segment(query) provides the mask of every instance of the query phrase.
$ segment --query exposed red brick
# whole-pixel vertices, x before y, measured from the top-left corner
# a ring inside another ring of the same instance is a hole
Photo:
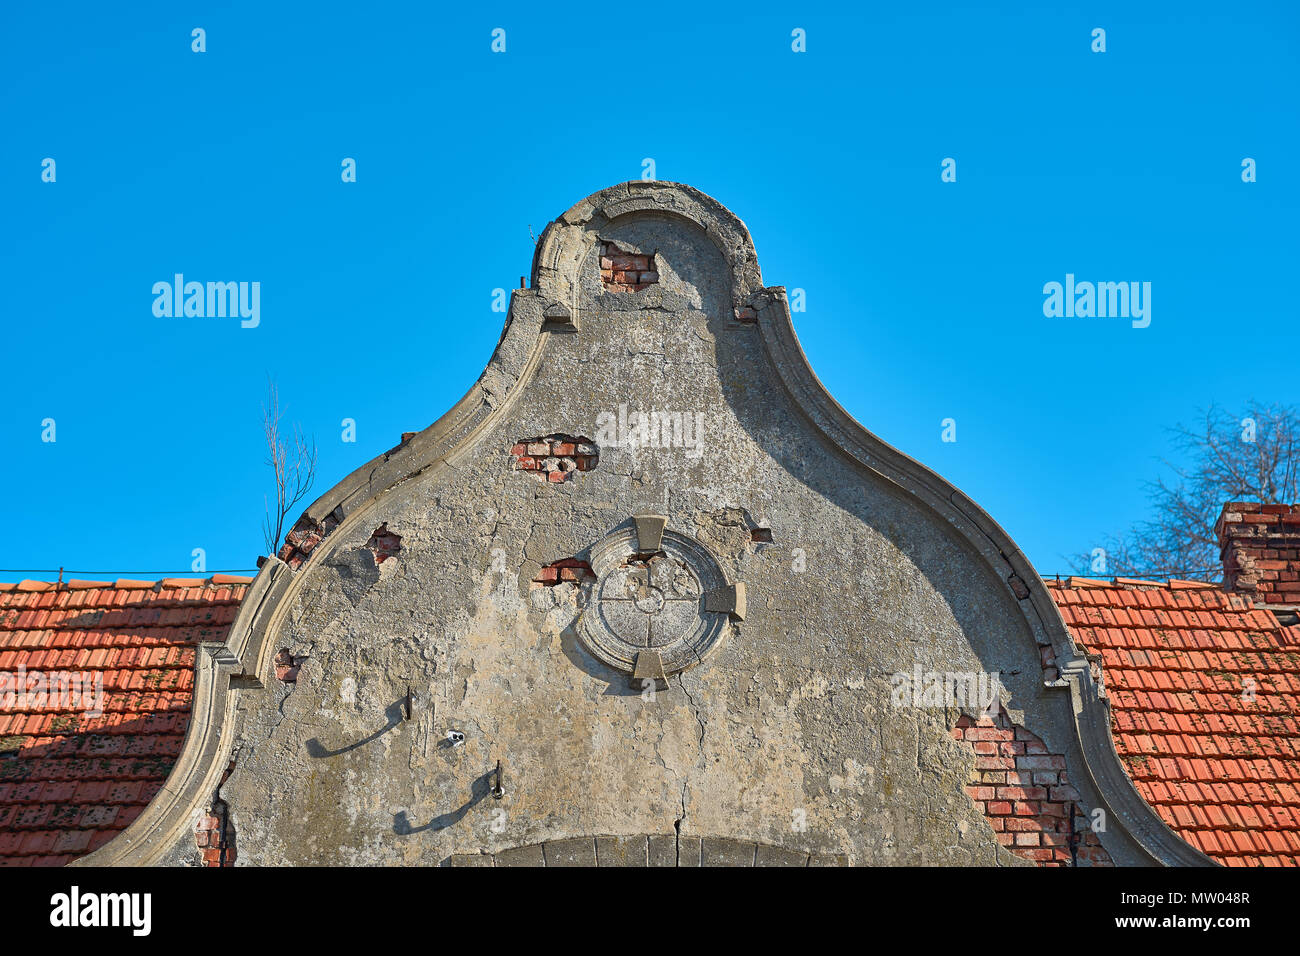
[[[1085,865],[1111,865],[1111,860],[1090,826],[1090,818],[1072,788],[1049,788],[1036,782],[1034,775],[1048,773],[1053,783],[1066,780],[1064,756],[1048,754],[1041,740],[1030,731],[1011,722],[1004,709],[994,718],[960,717],[950,734],[970,746],[976,755],[975,777],[965,789],[978,809],[987,817],[998,841],[1015,855],[1046,865],[1071,865],[1071,813],[1073,809],[1075,860]],[[1028,754],[1031,743],[1039,753]]]
[[[1264,504],[1249,502],[1228,502],[1225,506],[1215,527],[1220,546],[1225,588],[1238,593],[1257,603],[1271,605],[1300,605],[1300,505]]]
[[[313,520],[305,513],[301,516],[287,535],[284,544],[276,556],[296,571],[304,563],[316,546],[342,522],[344,515],[340,506],[319,522]]]
[[[199,818],[195,831],[196,845],[199,851],[205,867],[233,867],[236,859],[235,834],[233,824],[228,820],[223,801],[218,801],[219,814],[211,812]]]
[[[659,273],[654,261],[655,254],[646,255],[633,253],[622,249],[613,242],[600,242],[600,274],[605,290],[617,292],[635,292],[659,281]]]
[[[588,562],[572,558],[565,558],[543,567],[533,581],[534,585],[549,586],[554,586],[562,582],[582,584],[595,580],[595,575]]]
[[[372,552],[376,565],[381,564],[386,560],[397,556],[401,550],[401,536],[389,530],[385,522],[375,529],[364,547]]]
[[[277,654],[274,660],[277,680],[287,683],[296,683],[301,667],[306,658],[301,656],[294,657],[287,649],[281,649]]]
[[[586,437],[555,434],[544,437],[519,439],[510,448],[516,470],[531,473],[540,480],[549,483],[560,484],[570,479],[577,471],[592,471],[598,462],[599,452],[597,446]]]

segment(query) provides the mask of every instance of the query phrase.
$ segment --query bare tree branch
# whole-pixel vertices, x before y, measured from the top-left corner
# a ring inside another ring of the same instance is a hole
[[[1173,476],[1146,483],[1153,516],[1126,533],[1109,537],[1103,541],[1104,565],[1100,565],[1094,551],[1074,557],[1080,573],[1106,576],[1169,577],[1215,581],[1221,578],[1219,547],[1213,528],[1225,502],[1293,503],[1300,500],[1300,461],[1296,460],[1300,436],[1300,412],[1295,407],[1251,401],[1241,419],[1213,405],[1205,412],[1204,426],[1193,429],[1180,424],[1171,430],[1172,444],[1186,464],[1178,466],[1166,459],[1162,460]]]
[[[263,426],[268,455],[266,463],[272,467],[275,487],[274,507],[268,497],[265,501],[266,513],[263,524],[264,540],[268,555],[275,555],[283,538],[285,521],[308,492],[314,482],[317,459],[317,451],[314,441],[305,435],[300,424],[295,423],[287,439],[281,432],[282,413],[275,383],[268,379],[269,399],[263,410]]]

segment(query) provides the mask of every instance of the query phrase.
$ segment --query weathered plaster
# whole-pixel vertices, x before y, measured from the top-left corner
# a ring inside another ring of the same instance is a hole
[[[781,288],[764,290],[749,235],[734,215],[688,187],[656,183],[613,186],[570,209],[540,239],[532,288],[516,292],[498,352],[478,386],[437,424],[353,474],[309,509],[310,520],[339,519],[295,573],[278,565],[274,598],[236,623],[232,653],[244,665],[213,761],[235,763],[222,791],[239,837],[239,864],[438,864],[457,854],[484,855],[595,836],[719,838],[853,864],[1018,865],[965,794],[975,757],[948,733],[961,710],[895,707],[890,676],[909,671],[998,671],[1008,712],[1065,759],[1086,807],[1106,807],[1115,821],[1101,839],[1117,864],[1167,859],[1163,835],[1115,780],[1100,793],[1080,728],[1104,709],[1085,673],[1045,687],[1037,643],[1052,643],[1066,669],[1079,660],[1035,573],[998,527],[950,486],[851,423],[805,371]],[[578,556],[639,514],[666,515],[668,529],[707,545],[730,580],[744,582],[748,607],[703,662],[669,678],[668,689],[646,696],[584,650],[574,631],[592,584],[532,585],[543,565]],[[516,470],[509,449],[525,435],[595,435],[600,414],[636,411],[704,412],[701,448],[627,448],[601,443],[598,467],[553,485]],[[654,257],[659,281],[637,292],[605,290],[597,262],[601,240]],[[366,543],[381,524],[400,537],[400,552],[379,565]],[[177,825],[167,848],[148,859],[185,864],[197,854]],[[277,681],[273,658],[282,649],[304,659],[295,684]],[[579,330],[543,331],[543,317],[559,307]],[[503,766],[504,796],[488,793],[498,760]],[[757,322],[737,322],[737,309],[754,309]],[[771,543],[753,540],[755,527],[771,528]],[[188,793],[216,786],[210,771]]]

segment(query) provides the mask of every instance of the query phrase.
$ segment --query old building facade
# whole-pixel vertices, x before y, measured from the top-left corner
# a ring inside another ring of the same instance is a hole
[[[539,241],[529,286],[514,292],[502,337],[482,377],[452,411],[343,480],[304,513],[279,556],[265,561],[224,640],[198,644],[191,725],[171,776],[133,822],[82,862],[109,864],[507,864],[1204,865],[1212,860],[1178,835],[1139,793],[1116,752],[1100,665],[1069,633],[1051,591],[995,521],[943,479],[866,431],[823,390],[797,344],[784,288],[764,285],[750,233],[727,208],[686,185],[635,181],[595,193],[552,222]]]

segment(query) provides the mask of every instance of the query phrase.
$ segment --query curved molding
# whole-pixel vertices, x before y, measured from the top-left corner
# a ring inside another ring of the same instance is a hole
[[[274,649],[271,639],[288,604],[285,597],[297,589],[304,577],[278,558],[265,560],[245,597],[225,643],[206,642],[199,645],[190,723],[178,759],[160,792],[133,823],[98,850],[70,864],[84,866],[143,866],[156,864],[193,829],[196,812],[211,802],[231,757],[239,690],[261,690],[260,675],[267,672]],[[543,315],[545,304],[534,289],[515,289],[502,335],[485,371],[462,399],[426,430],[353,471],[309,506],[297,523],[319,526],[332,517],[331,531],[346,529],[362,520],[381,494],[400,483],[428,471],[450,467],[518,393],[517,384],[526,380],[544,352]],[[324,545],[313,549],[299,571],[317,564],[333,548]]]
[[[1091,667],[1086,659],[1080,658],[1062,664],[1062,674],[1069,684],[1076,732],[1083,746],[1088,772],[1099,792],[1105,795],[1131,835],[1161,864],[1169,866],[1217,866],[1221,864],[1182,839],[1141,796],[1120,760],[1112,737],[1109,702],[1100,686],[1093,678]]]
[[[701,228],[732,266],[732,308],[753,308],[765,350],[794,405],[827,440],[860,465],[922,503],[962,535],[1010,591],[1039,645],[1052,645],[1063,677],[1048,687],[1070,691],[1077,734],[1089,775],[1122,829],[1147,853],[1152,863],[1187,866],[1216,864],[1176,835],[1139,795],[1119,760],[1111,735],[1108,704],[1039,575],[1003,529],[981,508],[937,474],[870,433],[838,404],[815,376],[796,337],[783,287],[764,288],[752,239],[742,221],[718,202],[686,184],[632,181],[605,189],[577,203],[544,230],[534,254],[531,289],[514,290],[503,334],[482,376],[457,404],[427,429],[360,467],[315,501],[295,526],[313,530],[311,545],[292,550],[291,565],[269,558],[251,586],[226,644],[200,644],[192,718],[181,754],[162,791],[133,824],[99,850],[76,862],[81,865],[145,865],[158,862],[193,825],[194,813],[211,799],[230,758],[238,693],[260,691],[259,676],[269,669],[273,636],[307,575],[301,573],[327,559],[344,536],[371,513],[385,493],[411,478],[453,467],[516,398],[545,352],[544,315],[553,308],[566,312],[578,326],[579,267],[607,225],[629,215],[661,215],[684,219]]]
[[[265,655],[263,645],[267,645],[269,614],[287,591],[291,575],[286,565],[275,559],[268,560],[250,586],[226,642],[202,642],[197,648],[195,685],[190,719],[180,756],[159,793],[132,824],[98,850],[73,862],[72,866],[146,866],[158,863],[185,835],[193,838],[196,811],[210,804],[230,760],[238,696],[231,680],[250,674],[249,662]]]
[[[136,820],[101,848],[73,862],[71,866],[144,866],[154,864],[173,847],[183,831],[188,831],[193,842],[194,811],[207,802],[215,791],[229,750],[228,741],[223,738],[223,728],[230,725],[234,717],[234,696],[230,691],[230,676],[238,670],[238,660],[231,655],[224,644],[206,642],[199,645],[196,657],[196,679],[191,719],[180,757],[160,791]]]
[[[733,303],[739,303],[763,286],[754,244],[744,223],[724,206],[705,194],[687,185],[654,181],[632,181],[602,190],[577,203],[544,230],[534,258],[532,284],[544,295],[576,311],[578,307],[577,267],[597,241],[599,230],[621,217],[633,214],[655,214],[684,219],[700,228],[721,252],[731,266]]]
[[[794,402],[814,427],[853,459],[924,503],[965,536],[1010,591],[1039,644],[1051,644],[1063,677],[1047,687],[1069,688],[1074,705],[1074,725],[1089,777],[1124,830],[1158,863],[1168,866],[1215,866],[1219,864],[1179,837],[1141,796],[1120,761],[1110,729],[1110,707],[1099,685],[1092,681],[1091,667],[1080,652],[1042,578],[1011,538],[980,506],[923,464],[867,431],[821,384],[795,335],[784,288],[778,286],[753,296],[748,304],[755,309],[768,356]],[[1018,596],[1010,581],[1016,578],[1028,589],[1027,597]]]
[[[962,534],[1009,589],[1038,643],[1052,646],[1063,678],[1046,684],[1050,689],[1070,689],[1076,732],[1089,777],[1108,805],[1117,822],[1151,858],[1152,862],[1172,866],[1214,866],[1218,863],[1179,837],[1138,793],[1118,757],[1111,732],[1109,705],[1100,687],[1093,681],[1088,660],[1079,652],[1060,613],[1040,576],[1007,534],[984,510],[936,473],[867,431],[834,399],[816,377],[795,334],[783,287],[767,288],[751,298],[767,353],[794,403],[813,426],[851,458],[922,502]],[[1011,581],[1017,577],[1029,593],[1023,598],[1017,595]]]

